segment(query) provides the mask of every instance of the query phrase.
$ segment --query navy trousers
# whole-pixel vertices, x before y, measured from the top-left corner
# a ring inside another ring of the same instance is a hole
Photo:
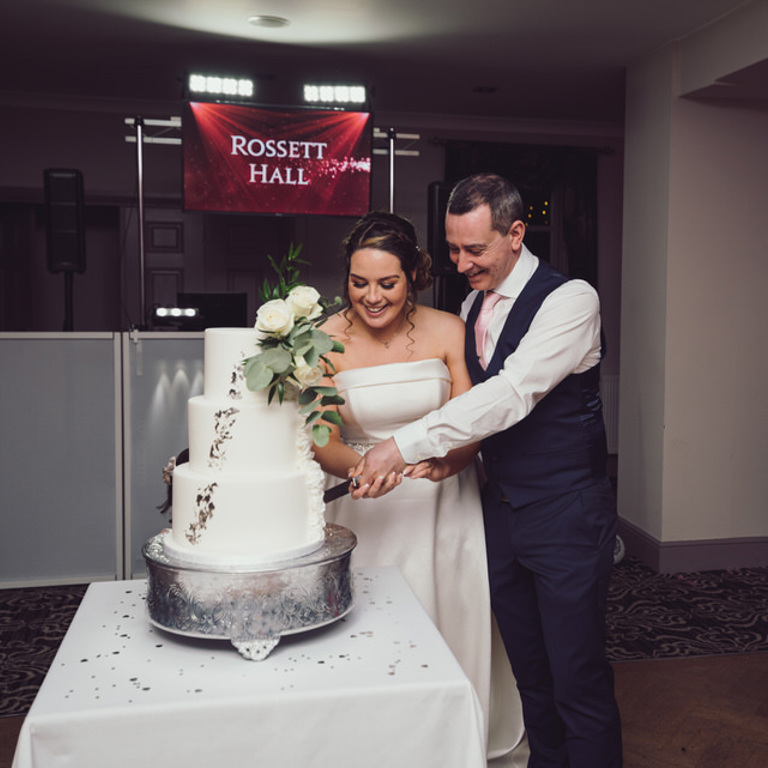
[[[621,725],[614,694],[612,670],[605,656],[605,612],[608,581],[612,566],[617,520],[615,498],[608,479],[584,489],[515,509],[503,497],[499,488],[489,483],[483,491],[483,502],[492,606],[520,691],[531,753],[528,768],[619,768],[622,764]]]

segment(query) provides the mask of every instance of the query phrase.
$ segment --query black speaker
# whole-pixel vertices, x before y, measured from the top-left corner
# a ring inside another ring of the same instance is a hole
[[[44,173],[46,224],[47,264],[49,272],[84,272],[86,267],[83,192],[83,176],[79,170],[65,169],[46,169]]]

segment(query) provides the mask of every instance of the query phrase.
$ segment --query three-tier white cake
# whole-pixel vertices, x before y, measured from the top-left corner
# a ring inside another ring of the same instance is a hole
[[[189,462],[175,467],[172,488],[172,531],[164,540],[165,553],[176,560],[196,566],[253,566],[305,556],[321,546],[324,540],[324,474],[312,455],[311,439],[295,401],[268,404],[266,391],[249,391],[243,376],[243,360],[258,352],[259,331],[248,328],[208,328],[204,335],[204,394],[190,399],[188,408]]]

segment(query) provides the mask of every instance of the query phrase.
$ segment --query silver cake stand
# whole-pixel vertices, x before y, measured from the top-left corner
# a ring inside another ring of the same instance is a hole
[[[160,533],[148,541],[142,549],[148,570],[147,605],[151,623],[170,632],[191,637],[229,639],[245,659],[264,660],[283,636],[315,629],[336,621],[348,613],[353,606],[353,587],[349,558],[357,542],[356,534],[343,527],[328,523],[323,544],[310,554],[290,560],[255,566],[216,569],[183,563],[167,555],[163,544],[166,533]]]

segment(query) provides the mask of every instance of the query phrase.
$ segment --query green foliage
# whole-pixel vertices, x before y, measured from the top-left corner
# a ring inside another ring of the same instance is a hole
[[[307,261],[300,258],[302,245],[295,246],[291,242],[287,255],[282,258],[279,263],[270,255],[266,255],[277,276],[277,282],[272,286],[266,278],[259,293],[262,303],[274,299],[285,298],[295,286],[301,285],[299,265],[310,265]]]
[[[319,446],[327,445],[331,431],[330,424],[341,426],[341,418],[335,410],[321,410],[344,403],[335,388],[321,383],[325,375],[334,373],[335,369],[328,356],[329,352],[342,353],[344,346],[319,329],[329,315],[342,304],[338,296],[332,301],[319,297],[309,316],[297,316],[288,303],[280,306],[280,326],[284,315],[288,320],[284,329],[265,332],[259,343],[261,351],[245,361],[243,371],[248,388],[255,391],[267,390],[269,404],[276,398],[281,404],[286,396],[298,398],[301,413],[305,415],[306,425],[311,426],[313,441]],[[299,264],[308,264],[299,258],[301,247],[291,246],[288,253],[279,263],[268,257],[277,275],[277,282],[272,287],[266,279],[259,294],[264,302],[284,302],[294,290],[305,286],[300,280]],[[313,297],[319,295],[312,288]]]

